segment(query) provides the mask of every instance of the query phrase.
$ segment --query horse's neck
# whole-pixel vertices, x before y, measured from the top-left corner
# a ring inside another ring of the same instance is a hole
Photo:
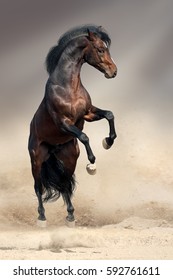
[[[80,73],[83,62],[84,64],[83,55],[83,51],[78,48],[76,48],[76,44],[75,46],[72,46],[64,51],[61,56],[58,62],[57,66],[52,74],[51,79],[55,84],[58,84],[63,87],[71,87],[75,88],[80,82]]]
[[[58,65],[52,75],[51,79],[53,82],[54,83],[59,85],[63,87],[66,87],[74,85],[75,81],[78,82],[79,79],[80,81],[80,74],[82,63],[76,63],[68,58],[66,59],[61,59],[61,61],[59,61]]]

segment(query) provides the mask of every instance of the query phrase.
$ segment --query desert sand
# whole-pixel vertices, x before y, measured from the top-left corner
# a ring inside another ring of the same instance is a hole
[[[163,187],[158,181],[156,174],[151,172],[147,173],[143,169],[143,178],[139,166],[137,172],[126,166],[126,176],[123,175],[121,163],[113,172],[111,167],[104,170],[104,165],[98,164],[97,174],[93,176],[88,175],[85,169],[85,152],[82,156],[84,162],[80,161],[77,171],[79,181],[74,196],[73,201],[75,208],[76,226],[71,228],[67,227],[65,222],[66,208],[61,198],[56,202],[46,204],[47,227],[43,228],[37,227],[37,200],[34,193],[33,187],[33,183],[30,171],[29,160],[25,162],[26,167],[17,167],[5,174],[1,181],[0,216],[0,259],[6,260],[53,259],[67,260],[76,259],[99,259],[173,259],[173,211],[171,203],[171,195],[172,189],[167,186]],[[111,152],[103,151],[104,154],[108,153],[107,166],[110,159]],[[117,182],[110,176],[114,177],[116,171]],[[165,179],[161,182],[164,184]]]

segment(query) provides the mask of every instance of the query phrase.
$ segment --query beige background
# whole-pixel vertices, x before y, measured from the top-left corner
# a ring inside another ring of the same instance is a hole
[[[0,257],[4,259],[26,258],[82,258],[97,259],[112,258],[167,259],[173,257],[173,177],[172,173],[173,159],[172,77],[173,71],[173,21],[172,16],[173,4],[171,0],[163,1],[159,0],[145,1],[130,0],[114,1],[53,1],[23,1],[1,1],[0,16],[1,47],[0,52],[0,186],[1,191],[0,202]],[[104,26],[108,31],[112,39],[111,53],[118,67],[118,76],[112,80],[107,80],[95,69],[85,64],[82,70],[82,81],[91,95],[94,105],[114,112],[118,137],[114,146],[108,152],[103,149],[101,143],[109,131],[106,121],[86,124],[85,131],[88,135],[97,160],[97,173],[94,177],[87,174],[85,168],[88,163],[84,148],[80,145],[81,153],[76,171],[77,187],[73,201],[76,211],[76,229],[69,229],[63,226],[66,210],[61,199],[56,203],[46,205],[48,225],[46,229],[38,229],[36,225],[37,213],[37,202],[34,193],[27,146],[29,123],[43,96],[47,74],[43,64],[48,51],[56,42],[61,34],[71,27],[86,23],[92,23]]]

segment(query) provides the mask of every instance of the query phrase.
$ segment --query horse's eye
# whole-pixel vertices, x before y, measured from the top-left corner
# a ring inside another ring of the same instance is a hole
[[[104,54],[105,50],[103,48],[99,48],[101,49],[98,49],[98,54]]]

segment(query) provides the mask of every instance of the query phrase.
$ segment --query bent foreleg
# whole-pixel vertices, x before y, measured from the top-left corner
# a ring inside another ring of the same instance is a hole
[[[102,119],[106,119],[108,121],[109,125],[109,136],[104,139],[103,142],[103,146],[105,149],[109,149],[113,144],[115,139],[116,139],[117,135],[115,130],[114,117],[113,113],[111,111],[99,109],[99,108],[92,106],[91,109],[88,114],[84,116],[84,119],[89,122],[97,121]]]
[[[88,160],[90,161],[90,165],[89,163],[86,168],[88,172],[90,175],[94,175],[96,172],[96,168],[95,161],[96,159],[93,153],[89,143],[89,139],[88,136],[79,129],[74,125],[68,124],[68,123],[64,121],[63,124],[62,130],[68,133],[69,133],[75,137],[79,139],[80,142],[84,144],[87,154]]]

